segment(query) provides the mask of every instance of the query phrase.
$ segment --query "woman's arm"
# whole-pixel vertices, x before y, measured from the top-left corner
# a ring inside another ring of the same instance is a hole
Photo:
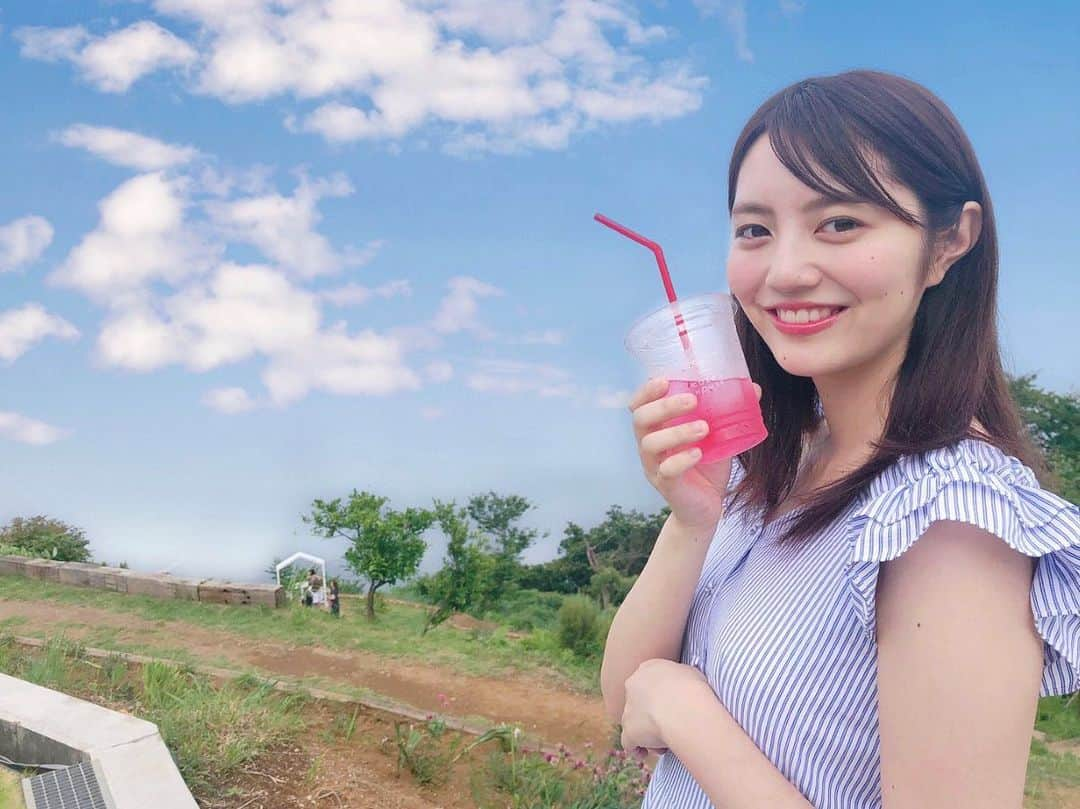
[[[1034,562],[981,529],[963,522],[937,522],[902,556],[881,566],[877,594],[878,671],[883,809],[1018,809],[1021,805],[1043,662],[1042,642],[1035,630],[1029,601]]]
[[[713,533],[686,529],[673,515],[666,521],[645,567],[616,614],[607,637],[601,671],[601,687],[607,714],[615,723],[621,720],[625,702],[625,682],[645,660],[657,658],[678,661],[693,592],[700,575]]]
[[[670,694],[659,731],[668,747],[681,761],[714,805],[726,809],[813,809],[806,799],[759,749],[716,697],[707,683],[702,681],[698,686],[683,687],[680,698]]]

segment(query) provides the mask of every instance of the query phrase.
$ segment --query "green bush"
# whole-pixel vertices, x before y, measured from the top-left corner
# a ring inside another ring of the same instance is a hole
[[[570,650],[582,658],[599,653],[598,634],[601,625],[599,608],[593,600],[585,596],[577,595],[566,598],[558,613],[558,639],[561,646]]]
[[[91,558],[86,539],[82,530],[61,521],[38,515],[28,519],[16,517],[7,525],[0,529],[0,545],[21,549],[26,555],[62,561],[90,562]]]
[[[566,597],[561,593],[544,592],[528,589],[513,589],[505,595],[502,609],[497,612],[490,612],[484,615],[485,619],[506,625],[517,631],[533,631],[539,629],[556,629],[559,611]]]

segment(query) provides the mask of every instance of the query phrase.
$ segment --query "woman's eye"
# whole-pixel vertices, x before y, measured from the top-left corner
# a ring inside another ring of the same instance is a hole
[[[839,233],[848,233],[859,227],[859,223],[852,219],[848,218],[838,218],[825,223],[822,227],[824,229],[830,226],[837,226],[832,232]]]
[[[755,238],[768,235],[767,229],[762,226],[754,224],[750,224],[741,226],[735,230],[735,238]]]

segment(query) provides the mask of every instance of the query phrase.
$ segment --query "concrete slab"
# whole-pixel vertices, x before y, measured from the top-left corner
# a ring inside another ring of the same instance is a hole
[[[0,754],[23,763],[72,764],[88,760],[94,762],[104,777],[117,809],[197,809],[197,805],[183,781],[166,746],[152,723],[5,675],[0,675]]]
[[[175,766],[168,749],[155,731],[155,735],[92,753],[92,760],[106,780],[117,809],[197,809],[197,805]]]

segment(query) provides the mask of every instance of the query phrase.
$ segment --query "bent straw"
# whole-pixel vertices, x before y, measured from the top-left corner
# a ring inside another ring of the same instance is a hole
[[[661,246],[657,243],[638,234],[622,225],[599,213],[595,213],[594,219],[604,225],[650,249],[656,258],[669,302],[674,303],[676,299],[676,294],[672,284],[664,255]]]
[[[674,304],[677,299],[662,249],[658,243],[643,236],[597,212],[594,216],[595,220],[651,250],[655,256],[669,302]],[[674,317],[680,339],[692,369],[696,370],[697,366],[685,327],[685,323],[681,314],[676,310]]]

